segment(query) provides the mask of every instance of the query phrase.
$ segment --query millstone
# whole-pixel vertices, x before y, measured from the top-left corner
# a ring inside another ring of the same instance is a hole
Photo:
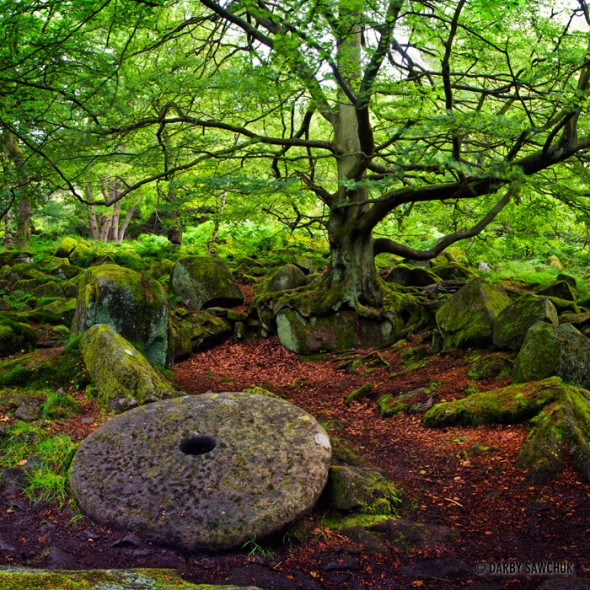
[[[250,539],[263,537],[279,531],[312,508],[326,484],[331,457],[330,441],[325,431],[311,415],[282,399],[247,393],[208,393],[147,404],[111,418],[82,442],[74,458],[70,480],[71,489],[82,510],[96,521],[115,527],[135,530],[155,540],[187,549],[217,550],[238,547]]]

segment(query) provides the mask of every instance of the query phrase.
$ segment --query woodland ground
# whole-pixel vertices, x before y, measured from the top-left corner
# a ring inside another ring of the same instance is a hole
[[[86,519],[72,521],[71,510],[43,503],[3,499],[0,521],[0,564],[63,568],[169,567],[178,569],[185,578],[194,582],[256,584],[265,589],[301,589],[488,588],[537,588],[545,579],[541,576],[478,576],[475,565],[503,561],[536,562],[566,560],[573,565],[577,576],[590,577],[590,488],[569,468],[549,485],[530,486],[523,471],[513,465],[526,432],[523,425],[436,429],[422,427],[419,416],[404,414],[382,418],[374,400],[377,394],[403,392],[440,382],[434,401],[449,400],[461,396],[469,384],[467,354],[445,353],[430,356],[427,366],[404,373],[399,351],[389,350],[381,353],[390,366],[382,366],[367,376],[342,368],[343,362],[368,351],[304,360],[284,349],[276,338],[227,343],[175,365],[174,374],[178,386],[191,394],[211,391],[237,391],[256,384],[287,398],[336,428],[329,433],[357,454],[370,466],[381,469],[403,489],[402,515],[414,521],[451,526],[458,536],[442,545],[404,550],[390,546],[373,555],[323,524],[321,508],[307,518],[311,534],[307,541],[284,546],[280,540],[263,544],[264,550],[249,554],[249,550],[220,555],[188,554],[144,542],[126,531],[116,531],[95,525]],[[53,428],[80,441],[106,418],[94,403],[79,396],[83,409],[72,418],[55,421]],[[352,390],[370,381],[376,387],[371,398],[344,406],[343,399]],[[510,380],[476,382],[480,391],[506,385]],[[419,345],[428,350],[428,342]]]

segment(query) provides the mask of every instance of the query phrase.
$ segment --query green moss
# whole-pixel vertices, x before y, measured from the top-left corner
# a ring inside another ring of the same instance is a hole
[[[505,353],[494,353],[477,360],[472,364],[468,372],[468,376],[472,379],[477,380],[501,379],[510,375],[512,371],[513,363],[511,356]]]
[[[144,356],[110,326],[101,324],[96,324],[87,330],[80,339],[80,348],[84,361],[92,380],[98,391],[100,403],[110,408],[120,411],[136,405],[176,395],[176,391],[170,382],[148,362]]]
[[[424,416],[423,423],[427,426],[444,426],[492,423],[515,423],[530,420],[527,432],[527,438],[519,453],[518,466],[527,469],[531,483],[543,483],[555,477],[566,465],[566,448],[570,449],[573,467],[584,481],[590,481],[590,392],[584,389],[563,384],[559,378],[554,377],[541,381],[512,386],[494,391],[474,394],[461,400],[437,405]]]
[[[350,405],[354,401],[356,401],[366,397],[372,392],[374,391],[374,385],[370,383],[367,383],[353,390],[348,394],[344,400],[344,405]]]
[[[152,569],[106,570],[62,571],[47,571],[35,569],[10,568],[6,570],[0,570],[0,586],[5,590],[46,590],[51,588],[62,590],[172,590],[235,590],[236,586],[224,586],[193,584],[182,580],[174,570]]]
[[[73,342],[65,348],[54,349],[50,352],[38,351],[27,354],[15,359],[0,361],[0,387],[20,386],[35,387],[65,387],[71,385],[82,387],[89,383],[88,376],[84,368],[77,341]]]

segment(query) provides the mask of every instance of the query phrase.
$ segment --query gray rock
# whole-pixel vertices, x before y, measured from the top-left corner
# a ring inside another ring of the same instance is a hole
[[[299,267],[292,264],[286,264],[275,272],[269,279],[265,286],[266,290],[269,292],[283,291],[300,287],[306,284],[306,277],[303,271]]]
[[[413,267],[403,264],[401,264],[394,267],[388,274],[385,280],[389,283],[393,283],[405,286],[413,286],[422,287],[434,284],[440,282],[440,278],[428,269],[419,267]]]
[[[95,324],[106,324],[112,327],[125,338],[141,349],[150,362],[162,365],[166,363],[168,311],[167,299],[163,287],[155,280],[145,277],[134,271],[114,264],[90,267],[80,280],[77,304],[72,326],[72,335],[79,335]]]
[[[343,311],[327,316],[306,318],[295,310],[285,309],[279,312],[276,319],[278,335],[281,342],[287,349],[298,354],[313,354],[322,351],[335,351],[358,347],[362,348],[371,347],[381,348],[392,344],[396,336],[393,324],[388,320],[377,321],[359,317],[355,312]]]
[[[563,324],[557,327],[543,322],[538,322],[529,329],[524,343],[514,363],[513,380],[516,383],[542,379],[555,375],[561,377],[564,381],[590,389],[590,340],[570,324]]]
[[[524,295],[500,312],[494,324],[493,331],[493,342],[496,347],[517,351],[523,344],[529,328],[538,321],[546,322],[558,326],[558,317],[556,308],[548,298],[529,295]]]
[[[213,256],[188,256],[179,259],[173,267],[170,279],[171,290],[187,305],[198,310],[217,306],[224,307],[232,307],[243,303],[244,298],[237,283],[223,260]]]
[[[158,541],[188,549],[218,550],[238,547],[253,537],[258,539],[279,531],[312,508],[325,486],[331,457],[330,441],[324,430],[311,415],[284,400],[247,393],[209,393],[158,402],[134,409],[109,420],[81,444],[73,460],[70,484],[73,493],[83,511],[98,522],[135,531]]]

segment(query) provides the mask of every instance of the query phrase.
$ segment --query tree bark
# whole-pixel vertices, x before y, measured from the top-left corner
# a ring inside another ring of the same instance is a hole
[[[14,242],[12,230],[12,210],[10,207],[6,213],[4,223],[5,221],[5,237],[4,244],[6,249],[12,249],[14,245]]]

